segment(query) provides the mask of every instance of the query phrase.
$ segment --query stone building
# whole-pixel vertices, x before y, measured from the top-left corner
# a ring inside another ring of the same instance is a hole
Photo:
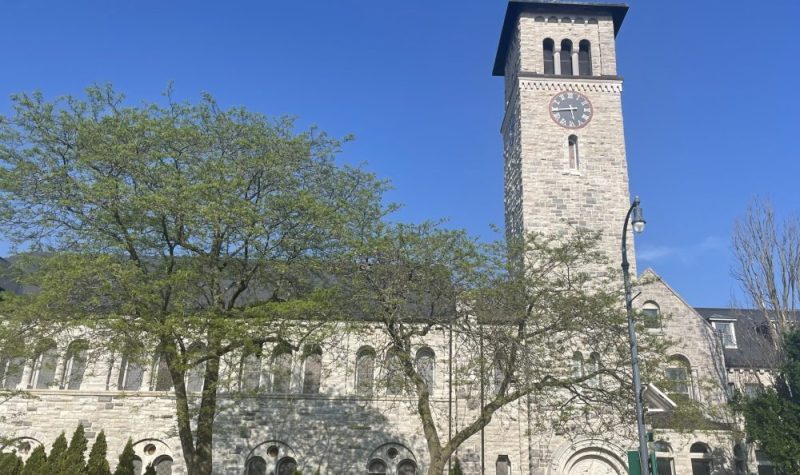
[[[629,7],[621,4],[510,0],[503,23],[493,73],[505,79],[504,118],[500,128],[504,142],[505,218],[509,235],[531,230],[552,233],[572,228],[588,228],[603,231],[602,250],[616,257],[621,239],[620,222],[630,204],[621,101],[623,81],[617,73],[616,37]],[[427,464],[426,445],[417,417],[404,407],[401,394],[372,394],[372,380],[381,377],[381,348],[369,338],[345,336],[335,351],[317,347],[298,355],[271,348],[272,358],[253,358],[229,369],[231,391],[220,390],[219,414],[216,419],[215,474],[290,474],[296,468],[308,473],[351,474],[424,474]],[[0,430],[23,455],[39,443],[49,447],[58,434],[82,421],[90,437],[102,428],[107,433],[112,467],[128,436],[134,440],[139,467],[152,463],[159,474],[185,474],[174,418],[175,404],[165,367],[156,355],[150,365],[138,365],[119,355],[88,355],[77,333],[43,345],[36,360],[2,361],[2,387],[29,389],[37,400],[12,399],[0,406]],[[531,401],[521,400],[500,412],[482,434],[467,441],[457,454],[465,473],[520,474],[627,474],[627,451],[635,447],[635,440],[611,437],[603,440],[539,432],[534,428]],[[676,340],[665,375],[674,383],[669,396],[718,408],[726,402],[730,374],[718,334],[721,325],[703,309],[694,309],[650,269],[642,274],[648,279],[636,301],[647,320],[648,331]],[[737,444],[729,423],[717,418],[716,423],[698,430],[678,432],[669,428],[655,428],[659,474],[745,473],[756,466],[746,447]],[[471,394],[451,393],[447,376],[449,336],[441,332],[420,343],[416,360],[428,369],[435,404],[444,409],[452,403],[453,413],[447,423],[457,426],[472,407]],[[200,373],[189,374],[188,389],[198,391]],[[259,391],[257,395],[245,397],[235,391],[241,387]],[[5,291],[24,292],[11,282],[0,282]]]

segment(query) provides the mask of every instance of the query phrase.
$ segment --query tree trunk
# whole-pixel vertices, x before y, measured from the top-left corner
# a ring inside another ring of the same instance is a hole
[[[195,457],[196,465],[194,469],[194,475],[211,475],[213,463],[213,425],[216,413],[220,362],[219,357],[213,357],[207,360],[204,378],[204,383],[197,425],[195,451]],[[210,342],[208,347],[211,354],[218,354],[218,341]]]
[[[439,458],[434,459],[433,457],[431,458],[430,465],[428,469],[428,475],[441,475],[443,474],[449,458],[440,454]]]

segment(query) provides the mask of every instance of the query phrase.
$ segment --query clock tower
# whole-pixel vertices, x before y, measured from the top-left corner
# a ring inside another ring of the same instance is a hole
[[[630,202],[621,102],[622,78],[617,75],[615,38],[628,9],[627,5],[578,2],[511,0],[508,5],[492,74],[505,78],[505,113],[501,129],[504,140],[505,222],[508,237],[534,231],[550,234],[583,227],[602,232],[601,248],[614,263],[618,259],[622,224]]]

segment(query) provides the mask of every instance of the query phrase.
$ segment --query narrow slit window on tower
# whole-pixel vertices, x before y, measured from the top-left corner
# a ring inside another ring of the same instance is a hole
[[[582,40],[579,44],[579,76],[592,76],[592,71],[591,43],[587,40]]]
[[[574,135],[570,135],[568,139],[568,148],[569,164],[569,168],[573,170],[577,170],[580,164],[579,159],[578,137]]]
[[[543,43],[544,74],[555,74],[554,53],[554,41],[550,38],[546,38]]]
[[[561,75],[573,76],[572,57],[572,43],[569,39],[564,39],[561,44],[560,60],[561,70]]]

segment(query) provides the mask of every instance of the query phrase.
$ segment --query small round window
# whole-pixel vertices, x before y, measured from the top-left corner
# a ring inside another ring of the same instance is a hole
[[[267,453],[269,456],[274,458],[278,456],[279,451],[278,447],[273,445],[274,446],[270,446],[267,450]]]

